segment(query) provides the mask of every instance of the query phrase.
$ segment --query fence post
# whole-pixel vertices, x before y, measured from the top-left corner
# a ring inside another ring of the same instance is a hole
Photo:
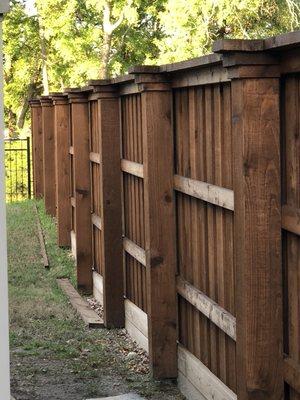
[[[34,197],[39,198],[43,197],[43,143],[42,120],[42,109],[40,100],[34,100],[36,99],[30,101],[31,111],[31,121],[32,143],[32,153],[33,175],[33,183]]]
[[[177,376],[177,316],[175,279],[176,261],[175,226],[175,201],[173,189],[174,164],[173,149],[173,137],[171,117],[172,113],[172,94],[170,86],[165,80],[164,76],[155,73],[151,74],[151,67],[138,67],[131,72],[136,73],[135,79],[141,93],[143,142],[144,176],[144,201],[145,205],[146,265],[147,292],[148,304],[148,332],[150,361],[154,378],[171,378]]]
[[[69,102],[71,103],[71,127],[73,139],[74,182],[75,190],[75,218],[76,250],[77,283],[78,287],[87,293],[92,293],[93,284],[92,277],[92,243],[91,220],[91,193],[90,182],[89,159],[89,114],[88,91],[77,89],[68,91]]]
[[[279,70],[273,57],[260,51],[259,41],[235,41],[225,41],[217,44],[226,49],[228,44],[234,47],[232,54],[225,51],[224,65],[228,67],[229,76],[232,80],[232,121],[234,152],[234,246],[236,273],[237,347],[237,395],[239,400],[271,400],[283,398],[283,382],[281,369],[282,359],[282,286],[281,255],[281,211],[280,156]],[[238,53],[238,50],[247,49],[247,45],[252,47],[248,50],[257,53]]]
[[[70,175],[69,154],[69,104],[67,95],[60,93],[53,93],[51,95],[54,107],[54,121],[55,143],[56,178],[56,202],[57,216],[58,238],[58,245],[64,247],[70,247],[71,216],[71,212],[69,194]]]
[[[54,217],[56,214],[56,200],[55,177],[55,152],[54,129],[54,113],[52,99],[48,96],[41,96],[40,100],[42,107],[42,119],[43,141],[43,156],[44,164],[43,162],[44,190],[44,197],[46,212]]]
[[[122,215],[121,192],[120,149],[120,121],[119,98],[116,92],[116,88],[105,81],[91,81],[90,83],[94,89],[93,98],[98,99],[98,127],[100,159],[100,200],[101,216],[100,214],[102,239],[101,247],[103,278],[103,296],[104,322],[106,327],[124,327],[125,318],[124,311],[124,292],[122,263],[123,259],[122,244]]]

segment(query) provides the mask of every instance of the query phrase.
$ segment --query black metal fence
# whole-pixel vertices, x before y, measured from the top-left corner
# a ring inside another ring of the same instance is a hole
[[[32,190],[31,152],[30,138],[28,137],[24,139],[5,139],[5,152],[6,198],[6,202],[20,201],[31,198]]]

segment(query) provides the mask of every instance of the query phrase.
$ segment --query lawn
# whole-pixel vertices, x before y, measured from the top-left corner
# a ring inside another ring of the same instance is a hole
[[[139,355],[134,345],[125,334],[124,330],[88,330],[78,317],[55,282],[58,277],[69,277],[74,285],[76,283],[74,263],[68,250],[58,248],[56,244],[56,229],[54,221],[45,214],[42,202],[37,203],[41,221],[44,231],[47,251],[51,266],[49,270],[43,268],[41,259],[33,201],[26,201],[7,205],[9,272],[11,368],[12,393],[17,400],[52,400],[56,399],[73,400],[113,395],[134,391],[150,399],[182,399],[173,382],[154,382],[147,370],[136,372],[135,366],[140,363]]]

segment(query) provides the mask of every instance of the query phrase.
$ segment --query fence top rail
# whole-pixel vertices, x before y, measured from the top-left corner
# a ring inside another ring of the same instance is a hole
[[[300,30],[291,32],[271,37],[264,39],[249,40],[241,39],[224,39],[216,41],[213,46],[213,50],[215,53],[238,52],[250,52],[273,51],[281,51],[288,50],[293,48],[300,47]]]
[[[37,98],[33,98],[29,100],[29,103],[31,107],[37,107],[41,106],[41,103],[39,99]]]
[[[216,41],[213,46],[213,53],[185,61],[161,65],[148,65],[136,66],[129,69],[128,74],[119,76],[109,79],[103,79],[89,80],[86,87],[68,88],[64,89],[64,93],[51,93],[47,96],[40,96],[35,99],[31,99],[29,102],[32,107],[43,105],[52,105],[52,102],[56,97],[67,98],[72,101],[78,97],[88,97],[92,100],[95,93],[105,90],[120,90],[120,95],[139,92],[138,84],[141,83],[141,76],[154,75],[154,82],[169,82],[173,88],[179,87],[199,85],[230,81],[232,76],[227,74],[227,68],[236,65],[280,65],[281,73],[294,72],[300,72],[300,57],[294,51],[294,49],[300,48],[300,30],[296,31],[264,39],[224,39]],[[287,57],[280,57],[282,51]],[[298,62],[293,62],[296,56]],[[280,76],[278,71],[276,76]]]

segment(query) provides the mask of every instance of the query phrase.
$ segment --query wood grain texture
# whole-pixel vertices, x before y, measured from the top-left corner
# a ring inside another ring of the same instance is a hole
[[[300,208],[296,208],[288,205],[283,205],[282,210],[282,225],[283,229],[284,229],[299,236],[300,234]]]
[[[71,107],[72,135],[74,151],[73,160],[73,176],[74,182],[73,186],[75,201],[75,206],[74,210],[75,216],[74,223],[76,238],[76,255],[77,283],[79,288],[88,293],[91,293],[93,288],[92,273],[92,243],[91,220],[91,202],[89,160],[89,121],[88,104],[85,95],[79,95],[72,99]]]
[[[233,211],[234,209],[234,195],[232,190],[203,182],[196,180],[177,175],[174,175],[174,188],[178,191],[205,201]]]
[[[144,350],[148,352],[149,348],[148,341],[148,327],[147,314],[144,312],[133,303],[127,299],[125,301],[125,327],[132,339],[136,341]]]
[[[144,249],[143,249],[127,238],[124,238],[123,241],[123,245],[124,251],[131,255],[134,258],[140,263],[144,266],[146,266],[146,254]]]
[[[236,340],[236,319],[229,313],[215,302],[213,301],[207,296],[184,280],[179,277],[177,279],[177,290],[179,294],[195,307],[210,320],[234,340]]]
[[[69,179],[70,181],[69,154],[69,105],[67,99],[61,99],[58,97],[53,97],[54,109],[54,123],[55,145],[56,177],[56,205],[57,227],[58,237],[57,235],[58,245],[64,247],[69,247],[71,243],[70,241],[71,219],[71,211],[69,195]]]
[[[284,327],[284,352],[289,358],[290,365],[294,364],[296,372],[300,368],[300,304],[299,300],[300,286],[300,240],[298,227],[300,203],[300,120],[299,116],[300,106],[300,82],[299,75],[290,74],[284,77],[281,84],[282,96],[281,108],[282,131],[282,210],[283,242],[283,267],[284,313],[283,317]],[[290,400],[300,400],[299,386],[294,384],[290,381],[291,375],[284,375],[287,383],[286,394]]]
[[[87,301],[82,298],[72,285],[68,279],[63,278],[57,280],[58,284],[67,296],[70,302],[73,307],[81,317],[85,323],[89,328],[103,328],[104,326],[103,320],[101,319],[95,311],[91,309]]]
[[[99,139],[101,160],[100,167],[100,194],[102,231],[103,237],[103,295],[104,317],[105,326],[110,327],[124,327],[124,301],[123,297],[124,293],[122,262],[122,216],[121,193],[120,149],[120,126],[119,103],[118,98],[102,98],[98,100],[100,141]]]
[[[287,382],[292,389],[297,392],[300,393],[300,372],[299,363],[295,362],[292,358],[288,357],[285,357],[283,361],[283,375],[285,382]],[[291,393],[293,398],[294,397],[298,397],[296,393]]]
[[[126,172],[137,177],[142,178],[144,177],[143,166],[142,164],[137,163],[127,160],[123,160],[125,159],[121,160],[121,168],[123,172]]]
[[[174,102],[175,150],[175,177],[182,177],[190,186],[189,190],[176,191],[178,262],[178,275],[186,282],[234,317],[235,313],[235,275],[233,259],[233,196],[232,171],[233,157],[231,121],[231,88],[229,83],[218,85],[179,89],[173,91]],[[234,391],[236,390],[236,364],[235,341],[180,294],[179,299],[179,342],[216,374],[222,381]],[[229,194],[229,208],[219,207],[222,203],[220,195],[210,197],[204,196],[202,191],[194,193],[194,188],[202,188],[206,189],[208,185],[219,193]],[[206,200],[212,200],[213,204]]]
[[[56,215],[56,192],[55,181],[56,177],[55,156],[55,146],[54,123],[54,111],[53,107],[52,100],[46,98],[46,99],[41,100],[42,108],[42,118],[43,140],[43,154],[44,166],[43,170],[44,176],[44,197],[46,212],[53,217],[57,216]]]
[[[41,102],[37,101],[33,104],[31,104],[31,115],[32,147],[33,169],[33,184],[34,194],[35,198],[42,198],[44,193],[44,187],[43,164],[43,140],[42,117],[42,108],[40,103]]]
[[[141,96],[140,94],[121,96],[120,106],[121,114],[121,143],[122,147],[121,162],[131,165],[139,166],[140,171],[143,164],[143,144],[142,127]],[[123,236],[142,249],[145,249],[145,226],[144,203],[144,184],[143,179],[122,170],[123,202]],[[147,301],[146,270],[140,262],[125,251],[124,256],[125,296],[140,308],[147,313]]]
[[[93,294],[96,300],[103,306],[103,278],[100,274],[95,271],[93,271]]]
[[[239,399],[281,399],[283,395],[283,387],[281,367],[282,363],[282,297],[281,264],[281,228],[279,126],[279,86],[278,79],[248,79],[233,81],[232,85],[235,168],[234,180],[235,202],[234,230],[235,260],[237,271],[237,393]]]
[[[237,396],[202,363],[194,356],[183,347],[179,345],[178,350],[178,366],[180,374],[179,377],[179,386],[185,395],[187,395],[189,399],[224,400],[236,400]]]
[[[143,145],[145,200],[146,265],[148,304],[149,344],[150,361],[154,378],[169,378],[177,376],[177,356],[176,351],[177,331],[176,327],[177,321],[175,272],[176,268],[175,223],[175,202],[173,190],[173,141],[171,125],[171,91],[155,91],[155,86],[141,93],[142,111]]]

